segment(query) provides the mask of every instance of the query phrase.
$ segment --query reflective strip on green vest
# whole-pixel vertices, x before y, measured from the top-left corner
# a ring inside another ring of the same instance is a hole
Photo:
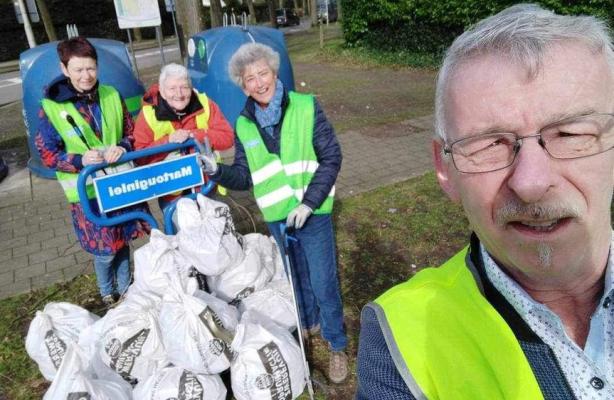
[[[99,85],[98,90],[102,124],[102,142],[96,135],[89,125],[71,102],[58,103],[48,99],[43,99],[41,103],[45,114],[64,142],[66,153],[83,155],[89,148],[102,150],[118,143],[123,135],[123,112],[121,100],[118,92],[110,86],[104,85]],[[78,174],[56,170],[56,176],[63,188],[69,202],[74,203],[79,201],[77,186]],[[86,187],[87,194],[90,199],[95,197],[95,192],[90,178]],[[77,130],[62,116],[64,112],[71,116],[79,129]]]
[[[544,399],[540,388],[523,351],[513,332],[502,317],[480,292],[474,277],[466,264],[467,250],[464,249],[439,268],[428,268],[420,272],[408,281],[389,290],[368,306],[375,310],[388,347],[399,372],[416,398],[429,399]]]
[[[154,142],[165,136],[169,135],[175,131],[175,129],[170,121],[160,121],[156,118],[155,111],[152,105],[145,105],[142,109],[144,118],[154,135]],[[199,101],[203,107],[203,112],[198,114],[196,117],[196,125],[198,129],[208,129],[208,125],[210,114],[210,110],[207,96],[203,93],[196,93]]]
[[[286,218],[289,212],[301,202],[313,175],[319,166],[313,145],[313,135],[315,112],[313,96],[289,92],[289,103],[285,113],[281,129],[280,148],[280,156],[269,153],[256,125],[244,116],[240,116],[237,121],[237,135],[245,150],[253,185],[254,196],[266,222],[278,221]],[[333,187],[327,198],[318,209],[313,211],[317,214],[328,214],[332,212],[335,188]]]

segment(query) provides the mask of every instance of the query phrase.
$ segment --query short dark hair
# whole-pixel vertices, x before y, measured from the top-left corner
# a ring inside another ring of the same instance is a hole
[[[87,57],[92,58],[97,61],[97,53],[93,45],[84,37],[78,36],[60,42],[57,47],[57,53],[63,65],[66,66],[72,57]]]

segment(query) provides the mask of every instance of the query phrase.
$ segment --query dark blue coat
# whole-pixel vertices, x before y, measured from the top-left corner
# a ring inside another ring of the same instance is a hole
[[[301,202],[314,210],[320,206],[327,197],[336,180],[342,161],[341,149],[332,126],[326,117],[318,102],[314,98],[315,108],[315,116],[313,138],[313,145],[319,165],[309,185]],[[218,172],[211,178],[223,186],[233,190],[247,190],[252,187],[252,183],[246,156],[244,149],[235,132],[235,158],[232,166],[220,165]],[[279,124],[274,127],[273,138],[263,130],[256,121],[255,112],[255,102],[250,96],[247,100],[241,115],[255,123],[269,152],[280,155],[280,138],[282,122],[289,103],[288,93],[284,91],[282,102],[282,115]]]

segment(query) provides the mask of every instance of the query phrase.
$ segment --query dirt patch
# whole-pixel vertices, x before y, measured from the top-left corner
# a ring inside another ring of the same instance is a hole
[[[397,125],[402,122],[414,118],[433,114],[435,72],[429,70],[378,68],[365,69],[353,66],[294,62],[293,66],[297,91],[314,93],[322,105],[326,114],[340,134],[350,129],[363,131],[365,127],[384,127],[385,129],[368,129],[368,135],[378,137],[407,135],[412,133],[411,126]]]

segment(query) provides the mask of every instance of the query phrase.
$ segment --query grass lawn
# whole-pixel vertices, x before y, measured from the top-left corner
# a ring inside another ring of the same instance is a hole
[[[335,215],[340,273],[350,345],[348,350],[351,360],[352,376],[345,384],[316,389],[321,399],[351,399],[355,388],[354,365],[361,307],[389,287],[408,278],[425,265],[437,265],[464,245],[467,237],[467,224],[459,208],[446,200],[437,185],[434,174],[430,173],[414,179],[337,202]],[[39,399],[47,388],[47,384],[25,352],[24,341],[30,321],[38,310],[51,301],[66,301],[80,305],[100,315],[105,313],[97,299],[97,291],[94,275],[86,275],[69,282],[0,301],[0,389],[0,399]],[[327,355],[325,344],[319,339],[314,339],[309,349],[310,361],[315,369],[314,376],[318,382],[324,382],[323,375],[327,368]]]

